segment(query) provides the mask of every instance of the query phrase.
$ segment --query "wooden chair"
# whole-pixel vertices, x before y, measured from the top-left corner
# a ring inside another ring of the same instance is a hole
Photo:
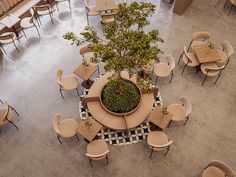
[[[191,49],[194,45],[198,45],[205,44],[205,43],[204,41],[210,38],[210,33],[205,31],[199,31],[201,32],[197,32],[192,35],[192,40],[189,45],[188,48],[188,52],[191,46]]]
[[[230,1],[231,5],[231,7],[228,13],[228,17],[229,16],[232,10],[236,5],[236,0],[230,0],[226,0],[224,5],[224,9],[225,8],[228,2],[229,1]]]
[[[184,72],[186,67],[188,66],[191,67],[196,67],[201,64],[199,62],[197,58],[197,56],[193,53],[191,53],[187,52],[187,48],[188,47],[184,46],[184,49],[182,54],[180,55],[178,63],[179,65],[180,61],[180,60],[182,56],[182,60],[185,65],[184,66],[181,74],[182,76]]]
[[[70,91],[75,89],[77,92],[77,93],[79,97],[79,92],[77,86],[78,88],[79,83],[78,79],[74,76],[65,76],[62,80],[62,76],[63,72],[61,69],[58,69],[56,74],[56,78],[60,88],[59,90],[61,95],[62,99],[64,99],[64,97],[62,93],[62,91]]]
[[[221,72],[222,72],[226,65],[225,65],[218,67],[216,63],[205,63],[201,65],[201,70],[202,72],[205,76],[203,81],[201,85],[202,86],[204,85],[205,81],[207,78],[208,77],[214,77],[218,76],[217,77],[215,81],[214,84],[216,84],[216,83],[220,77],[221,76]]]
[[[51,20],[51,23],[54,24],[52,16],[53,14],[53,10],[50,4],[44,4],[42,5],[34,6],[33,8],[40,23],[42,25],[40,18],[40,16],[49,15]]]
[[[20,40],[18,39],[16,34],[13,32],[6,32],[0,35],[0,46],[3,50],[5,54],[7,54],[5,49],[4,49],[3,45],[13,43],[18,53],[19,53],[19,50],[16,45],[15,40],[19,40],[18,41]]]
[[[106,158],[107,162],[107,166],[109,164],[108,157],[108,155],[109,151],[108,146],[104,140],[93,140],[95,141],[91,141],[87,146],[87,153],[85,155],[88,157],[91,168],[92,166],[93,168],[92,164],[92,160],[101,160]]]
[[[11,110],[13,109],[7,104],[9,103],[5,102],[2,106],[2,108],[0,108],[0,125],[5,125],[3,124],[11,123],[18,131],[18,128],[12,120],[13,119],[13,115]],[[18,113],[17,114],[18,116]]]
[[[151,148],[151,152],[149,158],[151,158],[154,150],[157,151],[165,151],[163,150],[167,151],[165,153],[165,157],[169,151],[170,147],[170,146],[173,142],[172,140],[168,140],[168,138],[166,134],[164,132],[160,131],[153,131],[151,132],[150,132],[147,138],[147,142],[150,148]]]
[[[218,160],[213,160],[211,161],[210,161],[208,165],[205,168],[203,172],[202,177],[227,177],[225,176],[230,177],[234,177],[236,176],[234,172],[230,166],[223,162]]]
[[[99,16],[100,14],[101,13],[97,11],[96,7],[90,7],[89,4],[89,0],[84,0],[84,4],[86,9],[87,23],[89,27],[89,16]]]
[[[62,143],[60,139],[60,137],[69,138],[75,136],[76,136],[76,137],[79,142],[79,138],[77,134],[78,124],[74,119],[63,119],[65,120],[61,121],[61,115],[57,114],[53,116],[53,126],[54,130],[57,134],[57,138],[61,145]],[[67,124],[67,125],[63,127],[63,124]]]
[[[25,33],[24,29],[28,29],[34,27],[35,27],[40,38],[40,34],[38,29],[36,25],[36,21],[38,21],[34,18],[35,14],[34,10],[31,8],[30,11],[31,16],[30,17],[26,17],[21,20],[20,25],[23,32],[26,38],[27,38]]]
[[[230,58],[233,54],[234,52],[233,47],[230,42],[226,41],[223,41],[221,44],[221,45],[223,49],[223,50],[218,49],[218,52],[222,59],[223,60],[216,62],[218,63],[222,63],[226,62],[225,67],[227,66],[230,60]]]
[[[56,4],[56,7],[59,13],[58,3],[67,2],[68,2],[70,10],[71,12],[71,4],[70,0],[55,0]]]
[[[19,114],[14,107],[13,107],[8,104],[9,108],[14,111],[17,116],[19,116]],[[4,104],[3,100],[1,100],[0,98],[0,102],[3,106]],[[5,100],[5,102],[6,102],[6,101]]]
[[[155,84],[156,85],[158,77],[166,77],[171,75],[170,84],[171,82],[174,74],[173,71],[175,67],[175,60],[172,55],[169,54],[165,56],[165,58],[167,62],[168,63],[159,63],[154,65],[154,74],[156,75],[156,79]]]

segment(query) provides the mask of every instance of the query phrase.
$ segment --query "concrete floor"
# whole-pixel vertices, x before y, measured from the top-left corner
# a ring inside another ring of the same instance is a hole
[[[72,15],[64,3],[60,5],[60,13],[56,12],[54,17],[55,25],[51,24],[49,17],[43,17],[43,26],[40,30],[42,36],[39,40],[35,29],[27,29],[28,39],[22,38],[19,46],[21,54],[17,53],[11,45],[6,46],[9,56],[4,56],[0,66],[0,97],[6,100],[20,112],[20,117],[13,119],[19,128],[18,132],[11,124],[0,127],[0,177],[72,177],[76,176],[83,177],[103,177],[107,176],[120,177],[134,176],[139,177],[199,177],[205,165],[212,159],[217,159],[227,162],[236,172],[236,126],[236,79],[235,72],[236,64],[234,56],[217,84],[213,84],[215,78],[209,78],[203,87],[199,86],[204,77],[201,73],[196,75],[194,70],[187,68],[183,76],[180,75],[183,65],[178,65],[175,69],[175,73],[173,81],[170,85],[167,78],[158,80],[158,85],[161,89],[161,94],[165,105],[177,102],[181,94],[189,97],[193,106],[193,112],[187,126],[174,124],[165,131],[174,142],[166,158],[160,153],[154,153],[152,159],[148,159],[150,151],[145,141],[136,144],[125,146],[110,146],[110,165],[106,165],[105,161],[94,162],[94,169],[90,168],[87,158],[85,157],[86,143],[81,139],[79,144],[75,138],[63,140],[63,146],[58,143],[52,125],[52,117],[55,113],[59,113],[66,117],[74,118],[80,121],[79,115],[78,98],[76,92],[65,93],[65,100],[61,99],[55,77],[55,73],[58,68],[62,68],[66,74],[72,74],[73,69],[81,63],[81,58],[78,48],[71,45],[61,37],[68,31],[81,32],[86,25],[86,18],[82,0],[72,0],[73,10]],[[177,60],[185,44],[189,43],[193,32],[204,30],[208,31],[212,34],[211,39],[216,45],[224,40],[228,40],[236,47],[236,10],[232,11],[232,15],[226,16],[227,12],[223,8],[224,2],[220,0],[195,0],[183,16],[172,14],[170,6],[158,0],[153,1],[157,6],[157,10],[151,21],[149,29],[158,28],[165,42],[162,46],[163,52],[172,54]],[[90,22],[101,34],[101,25],[97,17],[91,17]]]

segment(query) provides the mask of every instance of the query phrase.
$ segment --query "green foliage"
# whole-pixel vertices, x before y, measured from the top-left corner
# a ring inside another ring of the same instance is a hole
[[[150,89],[151,82],[152,80],[150,75],[146,75],[143,77],[138,77],[137,80],[137,85],[142,92],[143,93],[147,93],[151,92],[151,87]]]
[[[108,82],[108,83],[104,88],[102,92],[101,98],[103,103],[106,108],[113,112],[122,113],[128,112],[134,109],[139,104],[140,100],[140,92],[136,85],[130,81],[122,79],[113,79]]]

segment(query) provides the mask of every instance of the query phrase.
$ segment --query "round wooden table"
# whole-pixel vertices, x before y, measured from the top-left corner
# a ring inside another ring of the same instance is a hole
[[[66,119],[62,121],[61,121],[59,125],[59,130],[61,134],[61,136],[66,137],[70,137],[74,136],[77,132],[78,126],[78,122],[76,120],[72,119]]]
[[[154,98],[153,93],[146,93],[142,94],[140,106],[137,109],[137,110],[132,113],[125,116],[120,116],[112,114],[105,110],[102,106],[100,102],[100,100],[93,101],[89,101],[87,104],[89,110],[92,115],[97,121],[103,125],[112,129],[119,130],[126,130],[134,128],[141,124],[148,116],[151,112],[155,101]],[[108,72],[97,80],[94,83],[91,87],[87,96],[88,97],[100,97],[103,88],[109,80],[107,79],[112,76],[112,72]],[[122,72],[121,74],[122,78],[124,78],[130,80],[135,83],[136,83],[136,77],[129,78],[129,76],[128,72]]]

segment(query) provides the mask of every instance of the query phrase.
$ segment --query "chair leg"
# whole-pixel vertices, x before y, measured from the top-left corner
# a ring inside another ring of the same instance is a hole
[[[179,64],[181,59],[184,53],[183,51],[179,58],[178,62],[178,66]]]
[[[51,23],[54,24],[52,17],[52,14],[50,12],[49,14],[51,21]]]
[[[182,71],[181,75],[183,75],[184,72],[186,68],[188,63],[186,64],[185,65]]]
[[[68,0],[70,11],[72,11],[71,4],[70,0]]]
[[[230,58],[228,58],[228,60],[226,62],[224,69],[225,69],[228,64],[230,60]]]
[[[34,25],[36,29],[39,36],[40,38],[40,34],[38,29],[36,25]]]
[[[80,95],[77,87],[76,90],[79,97]]]
[[[60,143],[61,145],[62,143],[60,139],[60,135],[58,133],[57,138]]]
[[[27,37],[23,28],[22,27],[22,31],[26,39],[27,39]]]
[[[189,51],[193,41],[191,41],[187,50],[188,51]]]
[[[2,43],[0,46],[6,55],[7,55],[6,51],[3,46]]]
[[[75,134],[76,137],[79,143],[79,138],[77,134]]]
[[[56,7],[58,12],[59,12],[58,3],[56,3]]]
[[[153,153],[153,148],[152,146],[151,151],[149,158],[151,158]]]
[[[226,7],[228,0],[226,0],[224,5],[224,9]]]
[[[98,73],[99,76],[100,74],[99,64],[97,67]]]
[[[155,85],[155,87],[158,79],[158,76],[156,76]]]
[[[109,164],[108,155],[106,155],[107,166]]]
[[[87,8],[86,10],[87,22],[88,27],[89,25],[89,18],[87,12]]]
[[[3,104],[3,102],[0,98],[0,103]]]
[[[172,82],[173,76],[174,74],[172,69],[171,78],[169,82],[170,84]]]
[[[169,128],[172,122],[172,119],[169,123],[168,128]]]
[[[9,106],[17,115],[18,117],[19,115],[17,111],[16,111],[14,107],[10,106]]]
[[[93,161],[88,157],[91,168],[93,168],[92,163],[91,161]]]
[[[229,16],[232,10],[236,4],[236,3],[232,5],[229,11],[228,16]]]
[[[9,120],[8,119],[9,123],[11,123],[18,131],[18,128],[15,124],[15,123]]]
[[[205,75],[205,77],[201,85],[202,87],[204,83],[207,78],[207,75]]]
[[[185,120],[184,125],[186,125],[187,121],[188,123],[189,117],[188,115],[186,118],[186,122]]]
[[[18,53],[19,53],[19,51],[13,39],[13,43]]]
[[[221,75],[220,73],[214,83],[215,84],[216,84]]]
[[[165,157],[168,153],[170,148],[168,145],[167,150],[165,154]]]
[[[62,99],[64,99],[64,98],[61,88],[59,89]]]

